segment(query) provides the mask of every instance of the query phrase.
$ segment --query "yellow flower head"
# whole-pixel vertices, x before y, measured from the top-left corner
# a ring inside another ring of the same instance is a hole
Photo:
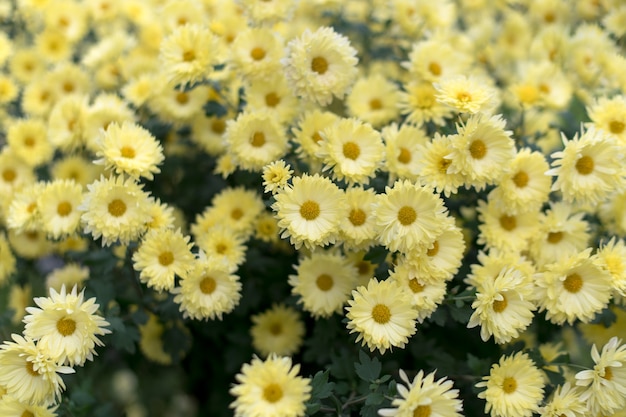
[[[305,328],[298,312],[291,307],[282,305],[274,305],[272,308],[251,317],[253,324],[250,330],[253,345],[260,354],[266,357],[272,353],[279,355],[291,356],[298,352],[303,341],[303,337],[305,333]]]

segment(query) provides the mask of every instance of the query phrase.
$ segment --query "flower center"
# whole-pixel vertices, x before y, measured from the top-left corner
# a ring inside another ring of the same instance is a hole
[[[317,57],[313,58],[311,62],[311,70],[321,75],[325,74],[327,72],[328,68],[328,62],[325,58],[321,57]]]
[[[316,219],[320,213],[320,209],[319,204],[311,200],[307,200],[301,205],[300,210],[300,215],[305,219],[309,221]]]
[[[250,53],[251,58],[255,60],[255,61],[259,61],[263,59],[266,55],[266,53],[264,49],[259,47],[256,47],[252,49]]]
[[[503,380],[502,387],[503,391],[507,394],[510,394],[514,392],[517,388],[517,383],[515,379],[511,377],[507,377]]]
[[[134,148],[128,146],[124,146],[120,149],[120,153],[122,157],[130,159],[134,158],[136,155]]]
[[[382,324],[389,322],[391,317],[391,313],[389,307],[383,304],[376,304],[372,310],[372,317],[377,323]]]
[[[320,132],[316,132],[312,134],[312,140],[316,143],[317,143],[323,140],[322,136],[318,133]]]
[[[400,163],[407,164],[411,161],[411,155],[410,151],[403,147],[400,147],[400,151],[398,156],[397,159]]]
[[[353,142],[348,142],[343,145],[343,155],[347,158],[352,160],[356,160],[359,157],[360,153],[360,149],[358,145]]]
[[[611,121],[609,125],[609,129],[612,133],[616,134],[620,134],[624,131],[625,125],[623,122],[617,121]]]
[[[501,226],[504,230],[511,231],[515,229],[516,227],[516,218],[517,217],[513,216],[504,215],[500,217],[499,222]]]
[[[184,62],[189,62],[193,61],[196,57],[196,56],[193,50],[187,50],[186,52],[185,50],[182,57]]]
[[[174,254],[170,251],[166,251],[159,254],[158,259],[159,263],[163,266],[167,266],[173,263],[174,259]]]
[[[72,206],[69,202],[65,201],[62,202],[57,205],[57,212],[59,216],[64,217],[70,214],[72,210]]]
[[[218,243],[215,247],[216,252],[221,255],[222,255],[227,251],[228,247],[223,243]]]
[[[433,247],[427,250],[427,256],[431,257],[436,255],[437,254],[439,250],[439,246],[438,241],[436,241],[433,243]]]
[[[31,412],[28,410],[24,410],[21,415],[20,417],[35,417],[35,415]]]
[[[463,91],[458,93],[457,94],[457,100],[464,103],[471,101],[472,97],[468,92]]]
[[[264,133],[260,132],[255,132],[252,137],[250,141],[250,144],[254,147],[262,147],[265,143],[266,142]]]
[[[282,333],[282,327],[280,323],[272,323],[269,328],[269,332],[273,335],[276,336]]]
[[[575,165],[575,167],[579,174],[584,175],[590,175],[594,168],[594,162],[592,158],[588,156],[585,155],[578,159]]]
[[[217,134],[223,134],[226,128],[226,124],[222,119],[217,119],[212,122],[211,127],[212,131]]]
[[[356,264],[357,270],[359,275],[364,275],[369,273],[371,268],[371,263],[367,261],[361,261]]]
[[[28,213],[33,213],[37,207],[37,206],[35,202],[33,202],[29,204],[26,210],[27,210]]]
[[[452,162],[452,160],[444,158],[441,158],[440,162],[439,160],[439,172],[443,174],[447,174],[447,170],[448,168]]]
[[[269,92],[265,97],[265,102],[268,107],[272,107],[273,108],[277,106],[280,102],[280,97],[275,93],[273,92]]]
[[[240,208],[236,208],[231,211],[231,218],[234,220],[238,220],[242,217],[244,213],[243,212]]]
[[[40,374],[36,371],[35,371],[33,366],[33,362],[29,361],[26,361],[26,369],[29,375],[33,376],[34,377],[40,376]]]
[[[441,66],[437,63],[435,62],[431,62],[430,64],[429,62],[428,68],[429,72],[434,75],[437,76],[441,75],[442,70]]]
[[[571,293],[576,293],[580,291],[583,285],[583,281],[580,275],[576,273],[570,275],[568,275],[565,280],[564,279],[563,285],[565,289],[566,290]]]
[[[472,157],[473,158],[479,160],[485,157],[486,153],[487,153],[487,149],[483,141],[479,139],[472,141],[469,148],[470,153]]]
[[[263,392],[263,396],[265,400],[271,403],[274,403],[280,400],[283,396],[283,392],[281,388],[278,384],[272,383],[264,388]]]
[[[115,217],[119,217],[123,215],[126,211],[127,208],[125,203],[121,200],[119,199],[115,199],[109,203],[108,206],[108,213]]]
[[[328,291],[332,288],[334,283],[332,278],[330,275],[326,274],[322,274],[317,277],[316,282],[317,287],[322,291]]]
[[[420,284],[416,278],[412,278],[414,279],[409,280],[408,284],[413,293],[419,293],[423,291],[425,287],[424,285]]]
[[[492,304],[493,311],[497,313],[500,313],[504,311],[508,305],[508,304],[507,300],[504,294],[499,294],[502,296],[502,300],[494,300]]]
[[[175,98],[178,103],[182,105],[186,104],[189,100],[189,97],[187,93],[183,92],[179,92],[176,96]]]
[[[415,210],[411,207],[407,206],[402,206],[398,212],[398,217],[397,215],[398,220],[402,225],[407,226],[413,223],[416,219],[417,218],[417,214]]]
[[[519,188],[524,188],[528,184],[529,178],[527,173],[523,171],[519,171],[514,175],[512,179],[515,185]]]
[[[431,409],[430,405],[418,405],[413,412],[413,417],[429,417],[431,414]]]
[[[612,371],[610,367],[606,366],[604,370],[604,374],[603,378],[607,380],[611,380],[613,377]]]
[[[26,137],[24,140],[24,145],[27,147],[33,147],[35,144],[35,140],[31,137]]]
[[[559,232],[549,232],[547,237],[547,241],[552,244],[554,244],[558,243],[562,240],[563,236],[563,232],[557,231]]]
[[[205,276],[201,281],[199,285],[201,292],[208,295],[213,293],[215,290],[217,285],[215,280],[211,277],[209,276]]]
[[[8,168],[3,171],[2,174],[3,179],[7,182],[13,182],[15,179],[17,175],[13,169]]]
[[[72,319],[67,317],[57,321],[56,327],[59,333],[63,336],[69,336],[73,334],[75,332],[76,328],[76,322]]]
[[[381,99],[375,98],[371,100],[370,99],[369,104],[370,110],[379,110],[383,107]]]
[[[355,226],[359,226],[365,223],[366,219],[366,215],[364,211],[360,209],[357,208],[350,211],[349,217],[349,221]]]

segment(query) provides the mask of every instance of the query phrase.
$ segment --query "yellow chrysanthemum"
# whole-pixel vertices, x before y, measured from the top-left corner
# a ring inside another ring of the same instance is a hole
[[[542,417],[550,417],[571,416],[576,417],[583,416],[589,411],[581,399],[581,393],[579,388],[573,386],[568,381],[563,385],[557,386],[548,402],[544,406],[540,407],[538,411]]]
[[[39,417],[56,417],[56,406],[49,407],[34,405],[17,400],[9,395],[0,397],[0,415],[14,417],[28,416]]]
[[[80,223],[81,213],[78,208],[82,201],[83,193],[82,186],[71,180],[56,180],[46,185],[37,200],[37,210],[39,214],[42,228],[49,236],[55,239],[68,236],[75,233]]]
[[[587,108],[588,115],[592,122],[587,125],[594,125],[596,129],[604,131],[612,137],[617,138],[619,143],[623,145],[626,144],[626,96],[622,95],[618,95],[610,98],[604,97],[600,97],[590,104]]]
[[[313,110],[303,114],[297,126],[292,129],[294,137],[294,142],[298,145],[296,152],[299,158],[305,160],[313,167],[321,166],[321,158],[317,156],[324,139],[321,135],[322,131],[341,119],[336,114],[329,111],[323,112],[319,110]]]
[[[231,45],[232,51],[232,65],[236,71],[246,78],[254,80],[263,80],[270,77],[280,71],[280,60],[283,55],[283,42],[275,32],[268,28],[247,28],[239,33]]]
[[[34,119],[27,119],[17,120],[8,126],[6,135],[6,139],[9,146],[22,161],[31,167],[35,167],[50,161],[52,158],[54,150],[48,139],[45,121]]]
[[[377,231],[376,223],[373,214],[374,204],[376,200],[376,194],[373,189],[364,189],[360,187],[348,188],[345,193],[347,208],[341,221],[340,228],[341,238],[344,248],[364,250],[375,243]]]
[[[281,189],[285,187],[290,179],[294,171],[292,170],[290,165],[285,163],[283,159],[275,161],[267,165],[263,168],[263,184],[265,193],[270,193],[275,194]]]
[[[434,96],[438,101],[453,108],[460,113],[465,113],[474,114],[479,112],[488,113],[497,105],[496,90],[483,80],[472,76],[468,77],[464,75],[454,75],[456,76],[444,77],[434,84],[434,86],[438,93]]]
[[[5,234],[1,232],[0,237],[0,288],[7,282],[9,277],[16,271],[16,259],[11,250]]]
[[[64,285],[67,288],[73,288],[75,285],[79,290],[83,288],[83,284],[89,277],[90,273],[89,268],[80,266],[80,265],[73,263],[69,263],[59,268],[56,268],[46,276],[46,287],[49,289],[53,289],[59,293]]]
[[[464,184],[465,178],[463,174],[459,172],[452,172],[449,168],[452,162],[450,155],[453,150],[452,144],[453,138],[450,136],[444,136],[436,132],[432,140],[419,147],[415,163],[414,173],[422,185],[434,188],[438,193],[442,193],[447,197],[457,193],[458,188]]]
[[[477,243],[485,245],[486,248],[495,248],[501,251],[513,251],[520,252],[526,248],[528,243],[528,239],[537,234],[538,227],[539,212],[535,210],[521,212],[523,213],[513,214],[501,209],[496,205],[495,200],[490,199],[487,203],[479,199],[477,208],[479,221],[481,222],[478,227],[479,231]]]
[[[294,309],[288,306],[280,305],[274,305],[272,308],[251,317],[253,324],[250,329],[250,333],[252,337],[252,343],[254,347],[262,356],[266,357],[272,353],[279,355],[290,356],[298,352],[303,341],[303,337],[305,333],[305,328],[298,312]]]
[[[252,232],[254,223],[259,214],[264,210],[264,205],[260,195],[255,191],[247,189],[243,187],[227,187],[214,197],[211,202],[211,206],[218,214],[219,224],[229,228],[234,232],[244,237],[248,237]]]
[[[367,77],[363,77],[357,80],[346,99],[346,103],[348,114],[374,126],[378,127],[396,118],[399,112],[398,106],[399,96],[399,90],[396,84],[387,79],[381,74],[374,74]]]
[[[385,150],[386,156],[385,165],[390,175],[390,181],[394,181],[397,179],[408,179],[415,182],[419,177],[417,174],[417,164],[421,156],[422,151],[422,146],[428,142],[428,138],[425,131],[421,128],[406,124],[399,127],[395,122],[383,128],[381,133],[385,144]]]
[[[78,155],[69,155],[55,161],[50,167],[50,173],[53,179],[58,180],[72,180],[84,187],[98,179],[103,172],[102,167],[94,164],[89,160],[82,156]]]
[[[311,388],[309,379],[298,376],[300,369],[298,364],[292,365],[292,358],[271,355],[264,362],[255,356],[250,364],[244,364],[240,372],[236,377],[238,384],[233,385],[229,393],[237,398],[229,406],[234,409],[234,417],[261,417],[270,416],[293,417],[301,417],[305,415],[305,403],[310,397]]]
[[[255,112],[260,111],[265,111],[271,115],[282,124],[289,124],[299,113],[301,107],[299,101],[292,93],[282,72],[279,72],[265,79],[251,81],[249,86],[245,88],[246,107],[247,111]]]
[[[144,324],[137,326],[140,334],[139,346],[140,350],[147,359],[163,365],[168,365],[172,363],[172,356],[164,350],[163,341],[163,335],[165,328],[157,316],[152,313],[148,312],[148,320]]]
[[[626,246],[623,240],[613,237],[605,244],[601,244],[596,254],[597,264],[611,274],[612,280],[612,285],[615,293],[623,297],[626,297]]]
[[[42,227],[40,214],[37,205],[37,200],[47,185],[43,182],[37,182],[26,186],[15,193],[9,206],[6,216],[6,222],[9,228],[19,232],[28,231],[35,231]]]
[[[243,237],[242,237],[232,229],[223,225],[216,225],[196,235],[196,244],[206,255],[215,259],[220,262],[229,265],[230,268],[235,269],[243,263],[245,259],[247,248]]]
[[[418,82],[412,81],[404,86],[406,91],[400,92],[399,105],[402,114],[407,116],[407,122],[419,126],[429,122],[433,123],[440,126],[445,124],[445,119],[450,117],[453,113],[453,109],[437,101],[436,96],[437,91],[431,82],[425,81]]]

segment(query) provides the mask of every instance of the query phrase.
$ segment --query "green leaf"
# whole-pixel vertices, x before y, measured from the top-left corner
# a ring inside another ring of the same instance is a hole
[[[372,382],[378,379],[381,371],[381,363],[375,356],[372,360],[364,351],[360,350],[359,353],[359,363],[355,363],[355,369],[358,376],[365,381]]]
[[[320,371],[315,374],[311,381],[311,385],[312,389],[311,394],[311,399],[313,400],[326,398],[332,395],[333,389],[335,384],[332,382],[328,382],[329,375],[329,371],[327,370],[325,371]]]
[[[376,405],[366,405],[361,408],[360,412],[360,416],[365,417],[378,417],[378,413],[377,412],[379,407]]]
[[[473,312],[472,308],[468,305],[458,306],[454,307],[452,306],[448,306],[448,311],[453,320],[457,321],[459,323],[464,324],[464,325],[468,323],[471,316]]]
[[[366,399],[365,401],[365,405],[377,405],[381,404],[384,400],[384,396],[382,393],[378,392],[372,392],[374,393],[369,394]]]
[[[552,371],[545,368],[543,368],[543,370],[547,375],[549,379],[551,384],[555,386],[557,385],[561,385],[565,382],[565,378],[564,377],[561,373]]]

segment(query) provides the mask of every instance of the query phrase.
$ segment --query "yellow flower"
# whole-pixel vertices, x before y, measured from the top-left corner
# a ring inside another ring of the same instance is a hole
[[[16,260],[11,250],[5,234],[1,232],[0,237],[0,287],[4,286],[7,282],[9,277],[16,271]]]
[[[38,230],[19,232],[13,230],[9,230],[8,237],[10,244],[16,255],[24,258],[33,260],[42,257],[51,253],[53,249],[52,242],[46,238],[46,234]]]
[[[335,114],[329,111],[323,112],[319,110],[313,110],[304,113],[299,121],[298,126],[293,128],[294,142],[298,145],[296,152],[299,158],[306,161],[314,167],[321,166],[321,158],[317,156],[321,146],[324,141],[321,132],[325,129],[331,126],[341,118]]]
[[[280,59],[283,53],[283,42],[274,31],[268,28],[258,27],[260,28],[248,28],[238,33],[232,44],[232,64],[235,70],[246,78],[253,80],[263,80],[271,77],[280,71]]]
[[[265,2],[260,2],[253,0],[237,0],[237,2],[243,9],[244,14],[248,17],[249,21],[254,25],[270,25],[282,20],[289,20],[295,8],[294,2],[287,0],[274,0],[269,3]]]
[[[312,176],[304,174],[300,177],[294,177],[291,186],[284,189],[275,196],[276,201],[272,206],[278,220],[282,238],[289,237],[292,245],[298,250],[303,244],[308,248],[313,248],[317,246],[325,246],[335,241],[341,219],[346,205],[344,192],[340,189],[329,179],[316,174]]]
[[[400,398],[393,398],[391,405],[397,408],[384,409],[380,409],[378,413],[384,417],[403,417],[424,416],[461,417],[462,403],[458,398],[459,390],[453,389],[453,382],[443,377],[435,382],[435,372],[425,375],[421,369],[411,382],[404,370],[399,370],[400,379],[407,385],[398,384],[397,388]]]
[[[86,96],[80,95],[69,95],[59,99],[52,108],[48,120],[48,137],[51,144],[56,147],[66,151],[78,149],[85,141],[83,134],[85,121],[88,108],[88,100]],[[76,154],[75,158],[80,157]]]
[[[301,417],[305,415],[305,403],[310,397],[311,388],[309,379],[298,376],[301,367],[297,364],[292,366],[292,358],[271,355],[264,362],[255,356],[251,363],[243,365],[240,373],[235,376],[238,383],[232,386],[229,393],[236,398],[229,406],[234,409],[234,417],[261,417],[270,416],[293,417]]]
[[[626,297],[626,246],[623,240],[613,237],[606,243],[600,245],[596,254],[597,264],[612,275],[612,284],[615,294]]]
[[[301,106],[297,98],[292,93],[282,72],[280,72],[264,79],[256,79],[251,81],[249,86],[245,89],[246,107],[247,111],[255,112],[258,111],[266,111],[282,124],[290,124],[294,117],[298,115]]]
[[[46,125],[42,120],[34,119],[22,119],[14,122],[9,125],[7,130],[6,137],[7,142],[10,148],[15,154],[19,158],[30,167],[35,167],[48,162],[52,159],[54,149],[48,140]]]
[[[275,194],[286,186],[294,171],[292,170],[290,165],[285,163],[285,161],[281,159],[273,162],[267,165],[263,168],[263,184],[265,193],[270,193]]]
[[[55,180],[45,186],[37,200],[37,209],[39,213],[43,230],[52,238],[57,239],[70,235],[76,232],[79,226],[81,217],[81,213],[78,208],[82,201],[83,193],[82,186],[71,180]]]
[[[323,106],[328,105],[334,96],[341,99],[352,85],[356,77],[358,60],[356,56],[357,51],[351,46],[349,40],[329,27],[322,27],[313,32],[306,30],[299,37],[294,39],[287,44],[285,56],[282,61],[287,79],[292,89],[296,95],[306,100],[315,102]]]
[[[398,106],[399,96],[399,90],[396,84],[388,80],[382,75],[377,73],[366,77],[359,78],[355,83],[351,91],[346,98],[346,103],[348,114],[374,126],[378,127],[396,118],[399,112]]]
[[[551,399],[547,402],[545,406],[540,407],[538,411],[542,417],[559,417],[565,415],[565,416],[580,417],[585,416],[588,411],[588,409],[585,404],[581,399],[581,393],[579,387],[573,387],[570,382],[567,382],[563,385],[557,386],[552,395]]]
[[[111,123],[98,139],[98,159],[94,161],[95,164],[104,165],[106,169],[111,169],[117,174],[127,174],[135,178],[144,177],[152,181],[153,174],[161,172],[158,166],[164,159],[162,146],[150,132],[138,125],[129,122],[125,122],[120,125],[116,123]]]
[[[86,360],[92,361],[95,353],[95,346],[102,346],[103,344],[98,337],[110,333],[106,327],[110,325],[104,318],[96,314],[99,307],[95,298],[84,300],[84,289],[79,293],[75,285],[69,293],[63,285],[59,293],[51,287],[49,297],[35,297],[34,301],[38,307],[30,307],[26,309],[29,314],[23,320],[25,324],[24,335],[36,341],[38,347],[47,353],[56,363],[83,366]]]
[[[454,48],[450,42],[440,36],[434,36],[429,39],[422,40],[414,43],[410,52],[408,62],[403,62],[403,66],[408,69],[410,76],[420,81],[428,81],[433,82],[438,80],[442,77],[458,74],[466,73],[469,66],[470,60],[469,55],[460,49]]]
[[[349,320],[347,326],[351,333],[358,333],[356,342],[362,341],[362,345],[367,345],[370,351],[377,349],[383,354],[394,347],[404,348],[409,339],[416,331],[416,322],[418,315],[418,310],[413,308],[411,296],[394,280],[379,281],[374,278],[368,283],[367,287],[361,286],[352,291],[352,299],[348,301],[346,317]]]
[[[175,287],[175,275],[184,279],[191,268],[194,258],[190,248],[194,245],[189,243],[190,237],[182,235],[179,229],[175,231],[172,229],[163,228],[150,230],[143,238],[139,247],[132,257],[134,270],[140,271],[139,279],[144,283],[160,292],[165,290],[170,291]]]
[[[164,350],[162,336],[165,329],[157,316],[152,313],[148,312],[148,319],[146,323],[138,326],[140,335],[139,348],[145,357],[150,360],[163,365],[168,365],[172,363],[172,356]]]
[[[29,403],[22,402],[8,395],[6,395],[0,398],[0,415],[9,416],[22,416],[45,417],[56,417],[56,406],[50,407],[27,404]]]
[[[512,252],[503,252],[493,249],[486,253],[479,250],[478,257],[479,263],[470,265],[471,271],[464,280],[465,283],[481,292],[484,285],[493,285],[493,279],[502,273],[502,269],[514,269],[522,273],[524,280],[524,285],[531,284],[534,282],[534,275],[536,271],[533,263],[518,253]]]
[[[6,221],[9,228],[18,232],[39,230],[42,227],[40,215],[37,204],[37,200],[47,185],[43,182],[38,182],[25,186],[15,193],[8,208],[7,218]]]
[[[390,175],[390,181],[394,181],[397,179],[408,179],[412,181],[418,181],[417,168],[422,152],[422,146],[428,142],[428,138],[425,131],[421,128],[404,123],[400,128],[395,122],[383,128],[381,133],[385,144],[385,150],[386,158],[385,162],[386,168]]]
[[[460,113],[467,113],[471,114],[480,113],[488,113],[497,106],[496,90],[492,87],[486,81],[472,76],[468,77],[464,75],[457,75],[448,77],[443,77],[433,85],[438,92],[435,97],[438,101],[453,108]]]
[[[519,352],[510,356],[502,356],[497,364],[492,365],[489,376],[483,377],[483,381],[475,385],[479,388],[486,387],[486,391],[479,392],[478,397],[486,400],[485,413],[490,412],[491,417],[529,417],[537,411],[544,394],[544,381],[542,373],[526,353]]]
[[[292,356],[298,352],[303,341],[303,337],[305,333],[305,328],[298,312],[291,307],[282,305],[274,305],[272,308],[251,317],[253,325],[250,329],[250,333],[252,337],[252,343],[254,347],[262,356],[266,357],[272,353],[279,355]]]
[[[345,194],[347,205],[345,212],[340,225],[341,240],[344,248],[357,249],[364,250],[375,243],[377,231],[377,226],[373,214],[374,204],[376,200],[376,194],[373,189],[364,189],[360,187],[354,187],[346,190]]]
[[[457,193],[458,188],[464,184],[465,180],[464,175],[459,172],[451,172],[450,167],[452,160],[450,156],[453,150],[452,143],[453,138],[450,136],[443,136],[436,132],[431,142],[426,142],[424,145],[419,147],[414,167],[414,175],[418,177],[419,181],[422,185],[434,188],[438,193],[442,193],[447,197]]]
[[[407,115],[407,122],[421,127],[424,123],[431,122],[437,125],[441,126],[445,124],[445,119],[450,117],[453,113],[453,109],[437,101],[436,96],[437,91],[431,82],[425,81],[416,82],[412,81],[404,85],[405,91],[401,92],[398,104],[402,115]]]
[[[53,289],[59,293],[64,285],[67,288],[72,288],[75,286],[79,289],[83,288],[83,284],[89,277],[89,268],[80,266],[80,265],[73,263],[69,263],[59,268],[56,268],[46,276],[46,285],[47,289]]]
[[[309,256],[301,259],[299,263],[295,268],[297,274],[289,276],[289,283],[292,288],[292,293],[300,297],[298,302],[302,304],[304,310],[309,312],[314,317],[329,317],[336,312],[340,312],[356,282],[356,269],[343,255],[320,251],[315,251]]]

